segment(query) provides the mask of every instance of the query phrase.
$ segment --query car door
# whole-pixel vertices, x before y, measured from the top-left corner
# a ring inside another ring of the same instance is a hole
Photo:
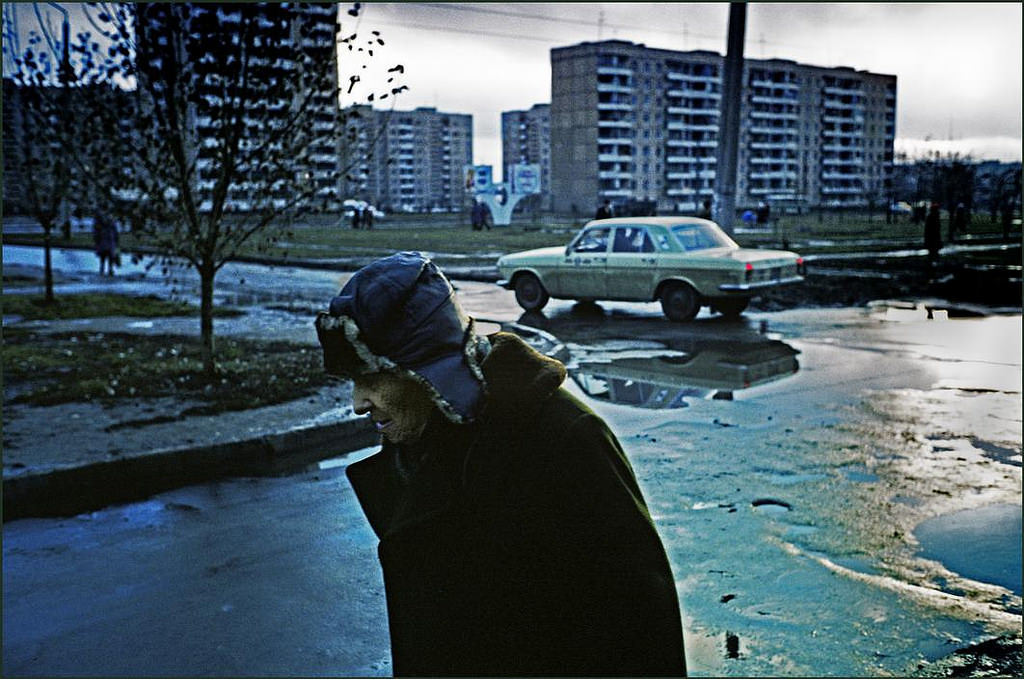
[[[657,269],[657,258],[654,242],[646,227],[638,225],[615,226],[606,269],[606,294],[609,299],[636,300],[648,300],[652,297]]]
[[[606,294],[605,276],[608,257],[608,244],[611,227],[589,227],[576,239],[570,245],[559,270],[558,285],[560,296],[579,299],[604,299]]]

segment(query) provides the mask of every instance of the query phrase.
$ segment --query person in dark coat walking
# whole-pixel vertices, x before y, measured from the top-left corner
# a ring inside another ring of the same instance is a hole
[[[100,214],[95,219],[93,232],[95,252],[99,258],[99,275],[107,274],[113,277],[115,265],[118,257],[118,245],[119,237],[115,222],[107,214]]]
[[[605,219],[612,218],[614,214],[610,201],[606,199],[598,209],[595,214],[595,219]]]
[[[371,417],[383,438],[381,451],[348,467],[347,474],[379,543],[378,551],[385,585],[395,675],[686,675],[679,605],[672,570],[627,457],[605,422],[562,387],[566,368],[508,332],[479,337],[455,298],[453,288],[432,262],[418,253],[400,252],[358,270],[315,322],[327,373],[353,379],[353,409]]]
[[[933,263],[937,260],[939,252],[942,246],[941,231],[941,223],[939,207],[938,203],[933,202],[925,219],[924,234],[925,247],[928,251],[929,263]]]

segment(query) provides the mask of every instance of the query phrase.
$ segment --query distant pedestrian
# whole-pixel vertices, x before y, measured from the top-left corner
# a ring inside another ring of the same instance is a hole
[[[612,206],[609,200],[605,199],[603,203],[597,210],[595,215],[595,219],[607,219],[613,217],[613,211]]]
[[[758,207],[756,214],[756,220],[758,225],[767,225],[770,220],[770,207],[767,203],[761,202]]]
[[[928,251],[929,262],[933,263],[937,260],[939,251],[942,247],[941,230],[941,224],[939,206],[938,202],[933,202],[925,218],[924,235],[925,246]]]
[[[353,207],[353,211],[351,219],[351,228],[356,230],[360,229],[361,223],[361,209],[357,206]]]
[[[949,226],[949,241],[951,242],[957,239],[967,231],[967,209],[963,203],[958,203],[953,213],[950,217]]]
[[[698,217],[705,219],[712,220],[712,201],[709,199],[705,199],[702,203],[702,207],[698,213]]]
[[[374,212],[372,206],[368,206],[363,210],[362,217],[363,225],[366,230],[372,230],[373,226]]]
[[[112,276],[114,275],[114,269],[118,256],[118,231],[115,223],[107,214],[100,214],[94,221],[93,231],[95,251],[99,259],[99,271],[100,275],[106,274]]]
[[[472,227],[474,231],[479,231],[485,228],[490,228],[488,224],[488,218],[489,212],[487,207],[481,199],[476,199],[472,207],[471,218]]]

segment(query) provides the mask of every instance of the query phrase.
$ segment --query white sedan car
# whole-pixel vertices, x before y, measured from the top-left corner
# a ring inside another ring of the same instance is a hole
[[[714,222],[694,217],[633,217],[596,220],[588,222],[566,247],[550,247],[505,255],[498,260],[497,266],[503,279],[498,284],[515,291],[518,304],[527,311],[543,309],[550,297],[586,301],[608,300],[645,302],[660,301],[665,315],[673,321],[689,321],[704,305],[725,315],[739,315],[760,290],[803,281],[804,263],[798,254],[789,251],[741,248]]]

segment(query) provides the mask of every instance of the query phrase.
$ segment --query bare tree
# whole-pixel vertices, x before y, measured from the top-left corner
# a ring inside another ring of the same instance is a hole
[[[91,83],[118,83],[131,93],[126,107],[117,96],[94,99],[94,124],[103,132],[84,140],[83,173],[101,186],[111,209],[131,225],[134,236],[168,258],[185,262],[198,273],[200,284],[200,331],[204,371],[216,374],[213,320],[214,281],[219,270],[247,247],[271,243],[303,214],[323,211],[340,202],[339,189],[346,168],[340,163],[343,123],[339,113],[337,4],[321,4],[91,3],[89,17],[108,49],[83,40]],[[383,42],[376,32],[358,48],[370,54]],[[351,46],[360,40],[357,34],[344,38]],[[358,15],[358,2],[349,13]]]
[[[81,119],[73,109],[79,100],[70,92],[78,80],[70,58],[69,24],[65,15],[60,36],[35,4],[33,7],[38,28],[29,30],[24,48],[21,42],[21,28],[16,7],[5,3],[3,16],[4,88],[4,105],[10,113],[9,121],[14,128],[9,134],[14,143],[4,148],[4,174],[23,191],[16,205],[5,205],[5,209],[18,208],[37,220],[43,229],[45,302],[50,305],[54,300],[51,248],[53,229],[68,217],[67,201],[71,193],[72,181],[67,149]]]

